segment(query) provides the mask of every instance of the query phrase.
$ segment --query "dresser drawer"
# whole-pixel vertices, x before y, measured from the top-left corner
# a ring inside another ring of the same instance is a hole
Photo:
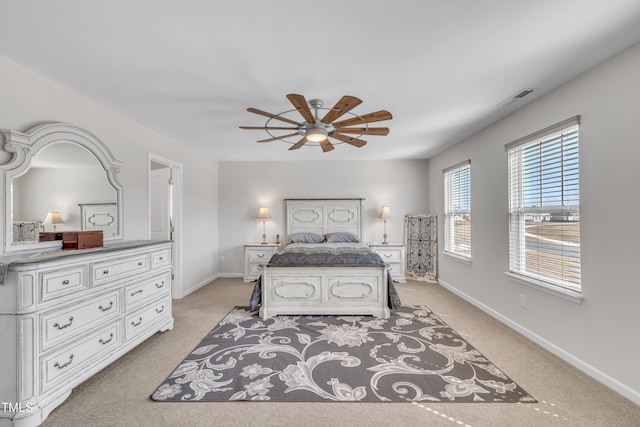
[[[156,302],[146,307],[140,309],[126,316],[125,321],[126,340],[127,341],[146,330],[148,327],[153,325],[156,320],[170,316],[171,310],[171,297],[169,295]]]
[[[40,301],[44,302],[66,295],[76,292],[87,287],[87,282],[86,277],[87,271],[84,266],[76,266],[68,268],[48,271],[39,272],[40,284]]]
[[[163,274],[143,281],[142,282],[129,285],[125,289],[125,300],[127,309],[143,301],[151,299],[169,291],[170,285],[170,272],[168,271]]]
[[[59,386],[67,381],[73,376],[81,374],[85,369],[95,366],[95,362],[102,356],[110,353],[120,346],[121,340],[120,323],[118,322],[104,328],[67,346],[56,352],[40,357],[41,384],[42,392],[46,392],[51,389]]]
[[[86,301],[80,302],[66,308],[56,310],[45,313],[40,317],[41,321],[41,330],[42,348],[47,348],[54,345],[67,338],[73,337],[92,326],[105,322],[105,320],[115,315],[120,314],[119,293],[117,290],[109,293]]]
[[[144,272],[149,270],[149,256],[145,254],[135,256],[122,258],[96,263],[92,265],[92,277],[95,285],[97,285],[108,282],[112,280]]]
[[[151,268],[156,268],[164,266],[169,265],[171,260],[171,250],[172,249],[168,248],[163,250],[154,252],[151,253]]]

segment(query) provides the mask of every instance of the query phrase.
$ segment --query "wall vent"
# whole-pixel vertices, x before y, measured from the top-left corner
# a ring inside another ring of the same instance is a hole
[[[504,107],[522,99],[533,92],[534,92],[534,89],[528,88],[524,89],[522,89],[517,92],[513,95],[504,100],[497,105],[497,107]]]

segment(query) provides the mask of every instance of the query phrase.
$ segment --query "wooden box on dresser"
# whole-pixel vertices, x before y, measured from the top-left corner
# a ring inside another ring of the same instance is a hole
[[[0,284],[0,401],[0,426],[37,426],[68,397],[73,388],[157,332],[174,328],[171,306],[171,242],[134,241],[118,243],[99,248],[76,251],[56,251],[0,259],[4,271],[4,283]]]

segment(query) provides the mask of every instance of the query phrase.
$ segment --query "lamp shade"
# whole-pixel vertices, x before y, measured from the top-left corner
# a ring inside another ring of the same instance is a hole
[[[389,219],[391,218],[390,213],[390,208],[387,206],[381,206],[379,217],[381,219]]]
[[[59,212],[53,211],[52,212],[48,212],[47,216],[43,222],[43,224],[60,224],[64,223],[63,219],[61,217]]]
[[[269,219],[269,212],[268,207],[260,207],[258,213],[257,221],[258,220],[265,220]]]

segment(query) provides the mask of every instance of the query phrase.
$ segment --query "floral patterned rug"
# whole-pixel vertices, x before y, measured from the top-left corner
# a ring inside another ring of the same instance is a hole
[[[536,401],[425,306],[402,306],[387,320],[366,316],[278,316],[264,321],[247,307],[236,307],[213,329],[151,396],[154,401],[273,401],[448,402],[533,402]]]

